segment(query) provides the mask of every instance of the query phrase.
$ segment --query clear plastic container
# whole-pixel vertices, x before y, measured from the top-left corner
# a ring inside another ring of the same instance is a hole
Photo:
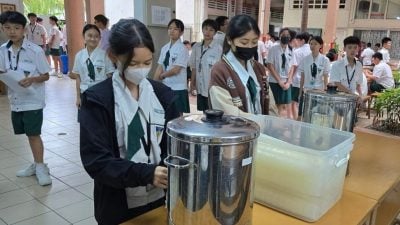
[[[353,133],[322,127],[317,125],[269,116],[265,116],[265,128],[259,138],[255,160],[255,182],[254,197],[256,202],[309,222],[315,222],[331,208],[341,198],[349,154],[352,149],[355,137]]]

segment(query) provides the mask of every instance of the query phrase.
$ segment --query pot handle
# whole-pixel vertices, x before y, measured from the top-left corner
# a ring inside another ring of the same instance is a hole
[[[350,153],[349,155],[348,153],[346,157],[342,159],[337,162],[336,162],[335,166],[338,167],[342,166],[344,164],[349,161],[350,157]]]
[[[164,164],[168,166],[166,167],[171,167],[175,169],[186,169],[192,166],[193,165],[188,159],[178,156],[168,155],[164,160]],[[175,160],[186,162],[182,165],[180,164],[175,164],[170,161]]]

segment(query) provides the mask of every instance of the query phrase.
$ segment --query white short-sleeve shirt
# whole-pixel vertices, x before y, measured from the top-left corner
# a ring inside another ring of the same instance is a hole
[[[30,24],[27,26],[26,27],[26,32],[25,30],[26,36],[26,38],[33,43],[39,45],[44,45],[47,43],[43,43],[43,36],[46,37],[47,35],[46,29],[40,24],[36,23],[34,24]]]
[[[225,33],[221,31],[217,31],[214,36],[213,38],[214,42],[218,44],[223,48],[224,40],[226,35]]]
[[[196,87],[197,93],[205,97],[208,97],[208,88],[210,80],[211,74],[211,69],[213,65],[221,59],[222,51],[221,46],[217,43],[213,42],[207,47],[203,46],[203,42],[197,42],[192,48],[192,52],[190,57],[190,61],[189,63],[192,69],[196,71]]]
[[[27,74],[27,76],[35,77],[47,73],[51,70],[42,48],[26,39],[24,39],[21,49],[15,52],[11,46],[11,42],[7,42],[0,47],[0,60],[2,60],[0,70],[4,71],[13,70],[19,73]],[[45,105],[45,85],[44,82],[34,83],[30,86],[34,91],[28,94],[16,92],[11,89],[8,89],[8,95],[10,103],[11,111],[24,111],[42,109]]]
[[[271,47],[268,53],[267,62],[267,63],[271,63],[274,66],[275,70],[280,77],[282,81],[286,81],[288,79],[288,75],[290,68],[290,64],[292,56],[292,50],[290,50],[288,46],[286,49],[282,49],[281,45],[279,44],[278,44]],[[269,82],[274,83],[278,83],[272,75],[270,75],[269,78]],[[282,66],[283,59],[282,58],[282,53],[284,53],[286,58],[286,61],[284,66]]]
[[[304,44],[304,45],[299,48],[298,48],[293,51],[293,55],[291,63],[291,65],[298,66],[307,55],[311,54],[311,52],[309,44]],[[298,69],[295,71],[295,75],[294,73],[292,81],[292,86],[296,87],[300,87],[300,84],[301,74]]]
[[[257,50],[258,56],[258,62],[263,65],[264,64],[263,57],[263,52],[266,56],[267,52],[267,49],[264,43],[265,42],[263,42],[259,40],[258,41],[258,46]]]
[[[164,71],[170,70],[174,66],[178,66],[182,68],[179,73],[169,77],[163,78],[162,82],[173,90],[187,90],[187,70],[186,70],[189,60],[189,53],[187,49],[183,44],[179,38],[172,46],[170,42],[162,47],[158,63],[163,66]],[[166,69],[163,64],[165,58],[168,51],[170,55],[169,60],[169,64]]]
[[[363,65],[371,65],[372,63],[372,57],[375,52],[374,51],[374,50],[369,47],[365,48],[361,54],[362,59],[363,57]]]
[[[379,64],[375,65],[373,71],[373,75],[376,79],[374,80],[379,84],[380,84],[386,88],[390,88],[394,87],[394,80],[390,66],[386,63],[382,61]]]
[[[390,55],[388,49],[382,48],[378,51],[382,54],[383,58],[383,59],[382,61],[386,63],[389,63],[390,61]]]
[[[56,25],[54,26],[50,29],[49,35],[49,39],[50,41],[53,35],[54,37],[54,39],[51,46],[49,47],[55,49],[59,49],[61,43],[62,37],[62,33]]]
[[[347,56],[333,63],[330,74],[330,82],[339,82],[345,87],[349,89],[352,93],[356,93],[356,89],[357,85],[361,85],[362,83],[363,77],[363,69],[361,63],[357,60],[355,65],[352,69],[348,64]]]
[[[314,58],[311,53],[310,55],[309,53],[302,61],[299,65],[298,70],[300,74],[304,72],[304,84],[303,88],[306,89],[315,89],[324,90],[324,74],[328,75],[330,68],[330,64],[329,59],[325,56],[321,54],[319,54],[314,60]],[[317,73],[314,79],[312,76],[311,70],[313,63],[315,63],[317,67]]]
[[[79,74],[81,81],[80,86],[81,94],[87,89],[92,86],[106,79],[108,74],[113,73],[115,69],[113,64],[107,55],[107,53],[98,46],[89,56],[89,54],[86,48],[82,49],[76,54],[74,64],[72,71],[74,73]],[[87,64],[87,60],[90,58],[94,66],[95,70],[95,79],[94,81],[90,79]]]

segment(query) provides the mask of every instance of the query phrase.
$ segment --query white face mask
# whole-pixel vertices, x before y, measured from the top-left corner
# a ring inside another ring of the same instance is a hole
[[[131,82],[137,85],[139,85],[142,80],[147,77],[148,74],[151,69],[151,67],[133,68],[128,67],[125,71],[125,78]]]

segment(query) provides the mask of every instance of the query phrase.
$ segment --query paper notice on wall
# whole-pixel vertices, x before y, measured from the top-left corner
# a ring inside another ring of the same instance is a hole
[[[25,78],[25,75],[22,73],[17,71],[9,70],[9,71],[2,73],[0,73],[0,80],[6,84],[8,88],[16,92],[22,93],[25,94],[29,94],[34,92],[34,90],[32,86],[28,87],[22,87],[19,83],[19,81]]]
[[[168,24],[171,19],[171,8],[158,6],[153,6],[151,7],[152,19],[152,24],[157,25],[168,25]]]

